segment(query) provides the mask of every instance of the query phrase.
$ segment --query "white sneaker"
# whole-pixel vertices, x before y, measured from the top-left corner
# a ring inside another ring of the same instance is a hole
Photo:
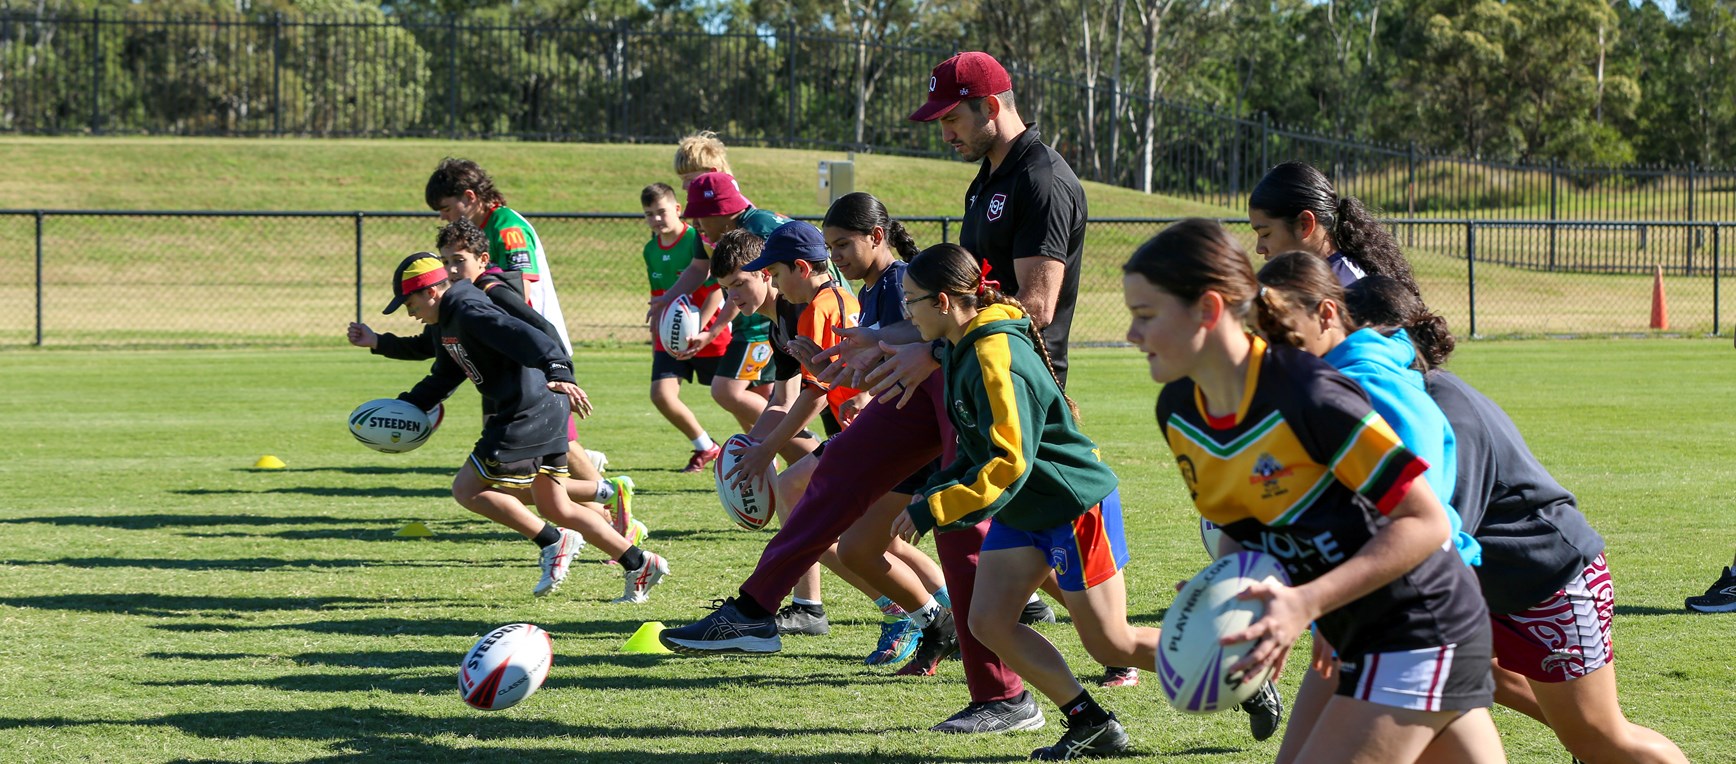
[[[608,459],[605,453],[600,451],[586,449],[586,453],[595,469],[602,472],[607,470]]]
[[[659,555],[645,551],[643,566],[637,569],[624,571],[625,591],[622,597],[612,600],[612,602],[634,604],[648,602],[648,591],[670,573],[668,563]]]
[[[567,576],[571,560],[583,547],[585,543],[579,534],[569,529],[561,529],[561,541],[542,549],[539,563],[542,570],[542,576],[532,594],[539,597],[549,594],[557,588]]]

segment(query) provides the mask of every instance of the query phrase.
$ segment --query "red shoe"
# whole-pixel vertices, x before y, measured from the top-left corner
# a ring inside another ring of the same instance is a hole
[[[1106,667],[1104,675],[1100,683],[1100,687],[1122,687],[1138,685],[1140,679],[1138,669],[1134,667]]]
[[[711,449],[693,451],[687,466],[681,470],[681,474],[697,474],[705,471],[706,466],[717,459],[722,455],[722,449],[720,445],[714,443]]]

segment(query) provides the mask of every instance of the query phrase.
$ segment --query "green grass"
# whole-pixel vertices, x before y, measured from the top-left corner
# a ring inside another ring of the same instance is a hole
[[[0,748],[7,762],[378,762],[401,761],[770,762],[1013,761],[1059,734],[1059,727],[1002,737],[952,738],[921,731],[963,704],[966,694],[956,663],[935,679],[895,679],[859,663],[875,638],[875,610],[828,576],[832,636],[788,639],[785,654],[754,660],[621,655],[615,649],[640,622],[688,623],[748,574],[769,535],[734,530],[716,506],[709,477],[677,475],[687,446],[646,404],[644,350],[584,350],[579,365],[598,411],[582,433],[642,486],[639,512],[655,529],[648,547],[669,557],[675,573],[642,607],[608,605],[621,582],[591,551],[556,597],[533,600],[534,549],[452,504],[446,485],[475,434],[474,392],[461,390],[442,433],[420,451],[393,457],[364,450],[343,432],[343,417],[357,401],[402,390],[423,371],[346,348],[226,351],[73,350],[5,353],[0,459]],[[1616,627],[1622,693],[1629,718],[1667,733],[1697,762],[1733,759],[1727,710],[1736,706],[1736,673],[1726,647],[1736,641],[1736,617],[1688,616],[1680,607],[1732,553],[1735,427],[1724,406],[1733,360],[1723,342],[1478,343],[1452,365],[1509,410],[1536,450],[1606,536],[1618,591]],[[1128,512],[1130,616],[1141,624],[1158,624],[1176,582],[1205,564],[1185,495],[1149,418],[1156,390],[1130,350],[1077,350],[1073,388],[1091,433],[1121,477]],[[1277,742],[1251,743],[1243,715],[1185,716],[1169,710],[1150,679],[1141,687],[1097,693],[1127,721],[1142,761],[1247,762],[1271,760]],[[544,689],[521,707],[489,715],[466,708],[455,695],[456,660],[490,626],[532,620],[553,632],[558,659]],[[1495,713],[1513,762],[1564,762],[1567,757],[1539,725],[1504,710]],[[1084,676],[1095,672],[1065,621],[1044,629]],[[716,436],[734,429],[693,389],[686,396]],[[410,520],[429,523],[434,539],[396,540],[392,533]],[[288,462],[283,472],[249,469],[266,452]]]

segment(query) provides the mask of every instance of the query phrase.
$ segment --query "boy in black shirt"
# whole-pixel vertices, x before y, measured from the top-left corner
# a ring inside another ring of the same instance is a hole
[[[570,408],[583,417],[590,413],[590,403],[574,382],[569,356],[547,334],[499,309],[481,290],[467,281],[449,282],[443,261],[426,252],[410,256],[394,270],[394,298],[383,312],[389,314],[404,304],[413,318],[438,327],[440,350],[428,376],[398,397],[425,410],[445,399],[466,378],[476,385],[488,411],[481,436],[453,483],[454,498],[464,507],[519,532],[542,547],[542,577],[533,593],[542,597],[563,582],[573,555],[588,540],[621,564],[625,572],[626,591],[616,602],[644,602],[649,589],[668,573],[667,561],[630,543],[600,517],[569,502],[563,482],[568,477],[566,424]],[[515,492],[528,489],[543,515],[578,531],[565,530],[535,517]]]

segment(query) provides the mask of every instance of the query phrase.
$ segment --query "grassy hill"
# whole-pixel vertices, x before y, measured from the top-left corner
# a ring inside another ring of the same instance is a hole
[[[639,212],[638,193],[649,182],[674,182],[672,146],[529,143],[498,141],[126,138],[5,138],[0,143],[9,170],[0,179],[1,208],[105,209],[363,210],[424,211],[422,191],[429,172],[445,155],[470,157],[489,170],[515,209],[538,212]],[[860,154],[856,158],[857,189],[877,194],[895,215],[956,215],[962,213],[962,196],[977,167],[965,162]],[[729,157],[748,194],[759,205],[792,215],[819,215],[825,211],[816,198],[818,160],[846,158],[842,152],[733,148]],[[1236,211],[1094,183],[1085,184],[1094,216],[1235,215]]]

